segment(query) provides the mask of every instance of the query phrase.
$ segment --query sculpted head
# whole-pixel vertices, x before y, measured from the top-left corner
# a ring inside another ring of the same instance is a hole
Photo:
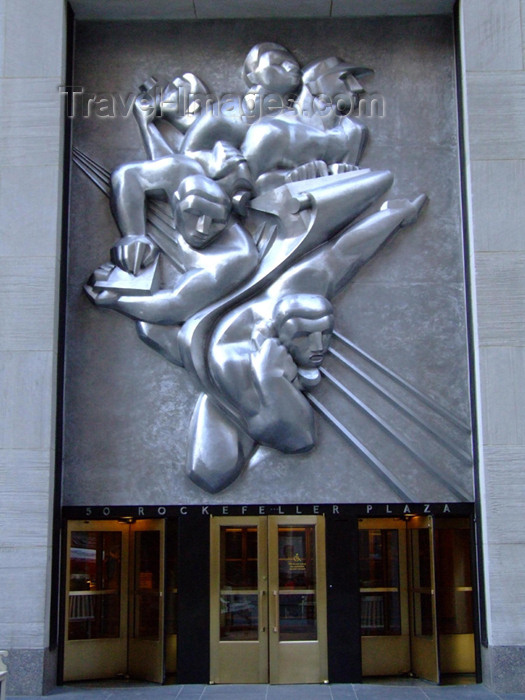
[[[286,48],[273,42],[263,42],[255,45],[249,52],[245,60],[243,68],[243,78],[249,88],[262,88],[265,93],[272,94],[286,95],[295,92],[301,83],[301,70],[296,60]]]
[[[198,117],[206,105],[206,101],[209,91],[205,84],[193,73],[185,73],[181,76],[178,76],[164,88],[161,98],[160,109],[162,117],[182,132],[186,132]]]
[[[181,182],[175,196],[178,201],[177,212],[177,227],[187,243],[194,248],[200,249],[210,244],[225,228],[231,211],[231,200],[216,182],[203,175],[190,175]]]
[[[371,69],[353,66],[335,55],[310,63],[303,70],[303,82],[313,96],[328,98],[336,103],[340,112],[347,112],[352,109],[356,95],[365,91],[356,76],[372,73]]]
[[[280,341],[288,350],[297,366],[304,368],[316,368],[320,366],[328,349],[334,326],[333,306],[324,296],[308,294],[291,294],[281,297],[274,308],[273,317],[274,326]]]

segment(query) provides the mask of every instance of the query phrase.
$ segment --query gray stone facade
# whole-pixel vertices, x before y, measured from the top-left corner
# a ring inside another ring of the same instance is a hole
[[[62,0],[0,0],[0,91],[0,150],[2,154],[0,187],[3,332],[0,339],[2,410],[0,421],[0,484],[2,491],[0,525],[0,648],[10,649],[9,693],[15,694],[40,693],[53,679],[55,639],[50,640],[50,583],[55,449],[55,423],[61,218],[62,108],[57,88],[64,80],[65,52],[65,9]],[[479,463],[479,500],[482,519],[488,646],[483,652],[484,681],[500,691],[524,691],[525,639],[525,530],[522,503],[525,492],[525,408],[522,389],[525,377],[525,340],[523,306],[525,283],[524,240],[519,227],[524,218],[522,189],[525,155],[525,119],[522,112],[525,75],[522,17],[525,13],[525,0],[460,0],[459,5],[466,195],[471,281],[470,291]],[[167,3],[148,2],[148,18],[191,19],[242,16],[296,16],[321,17],[370,13],[382,14],[451,12],[450,2],[435,0],[357,2],[353,0],[237,3],[232,0]],[[104,19],[101,13],[109,6],[115,19],[144,17],[144,3],[76,0],[79,16]]]

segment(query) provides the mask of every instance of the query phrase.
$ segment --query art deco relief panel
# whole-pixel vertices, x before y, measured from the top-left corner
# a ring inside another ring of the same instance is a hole
[[[465,295],[452,26],[448,18],[378,20],[114,24],[86,23],[77,25],[74,85],[62,88],[73,128],[67,303],[64,492],[65,504],[129,503],[473,501]]]

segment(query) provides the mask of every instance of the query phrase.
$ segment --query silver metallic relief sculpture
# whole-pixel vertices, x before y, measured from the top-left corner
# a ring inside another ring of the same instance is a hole
[[[145,82],[135,103],[134,112],[148,159],[123,165],[111,174],[79,152],[76,161],[109,197],[121,238],[110,251],[110,260],[94,271],[85,289],[95,305],[113,309],[135,320],[140,338],[169,361],[188,372],[201,392],[191,419],[187,461],[187,476],[211,494],[228,487],[241,473],[260,444],[287,453],[307,452],[315,446],[314,397],[309,393],[322,379],[321,366],[337,324],[331,300],[398,229],[415,222],[427,197],[389,200],[367,213],[392,185],[392,173],[359,168],[367,132],[361,123],[346,114],[363,89],[358,79],[371,71],[329,56],[302,69],[285,47],[265,42],[251,49],[242,68],[247,88],[240,110],[203,109],[209,90],[192,72],[176,78],[160,92],[154,78]]]

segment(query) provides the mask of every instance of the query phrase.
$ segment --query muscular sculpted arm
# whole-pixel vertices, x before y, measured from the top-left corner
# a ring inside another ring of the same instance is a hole
[[[378,212],[364,218],[359,222],[344,230],[334,238],[305,257],[286,271],[269,289],[269,293],[274,299],[286,293],[304,293],[319,294],[331,300],[340,291],[357,272],[395,232],[399,228],[414,223],[426,201],[426,195],[420,195],[412,201],[405,199],[386,201]]]
[[[189,265],[187,271],[180,276],[173,288],[161,290],[150,296],[135,296],[111,292],[94,293],[90,287],[86,287],[87,294],[98,305],[113,309],[136,320],[167,325],[173,325],[182,323],[193,314],[230,292],[256,269],[258,258],[256,249],[250,236],[237,224],[233,224],[224,232],[220,239],[201,251],[192,251],[193,264]]]
[[[95,301],[98,305],[113,309],[136,320],[165,325],[174,325],[182,323],[208,303],[214,300],[214,292],[216,285],[216,281],[212,272],[205,268],[194,268],[182,274],[173,288],[161,290],[150,296],[138,296],[119,294],[112,292],[102,292]]]
[[[172,156],[175,152],[166,141],[154,123],[155,115],[155,110],[147,96],[139,95],[134,102],[133,113],[138,126],[147,155],[150,160],[155,160],[167,156]],[[182,134],[179,137],[179,145],[182,141]]]
[[[298,369],[287,350],[274,336],[256,343],[253,339],[241,339],[243,329],[249,332],[252,324],[252,315],[247,311],[240,322],[242,327],[232,334],[238,338],[229,342],[212,343],[209,360],[210,369],[221,396],[237,415],[240,423],[253,440],[261,444],[289,453],[307,451],[314,446],[314,427],[313,412],[307,400],[293,383],[297,376]]]
[[[292,383],[297,375],[297,368],[286,348],[275,338],[265,339],[260,347],[251,354],[251,378],[258,397],[258,410],[246,418],[249,435],[260,443],[290,453],[309,451],[315,443],[313,411],[301,391],[297,390]]]

